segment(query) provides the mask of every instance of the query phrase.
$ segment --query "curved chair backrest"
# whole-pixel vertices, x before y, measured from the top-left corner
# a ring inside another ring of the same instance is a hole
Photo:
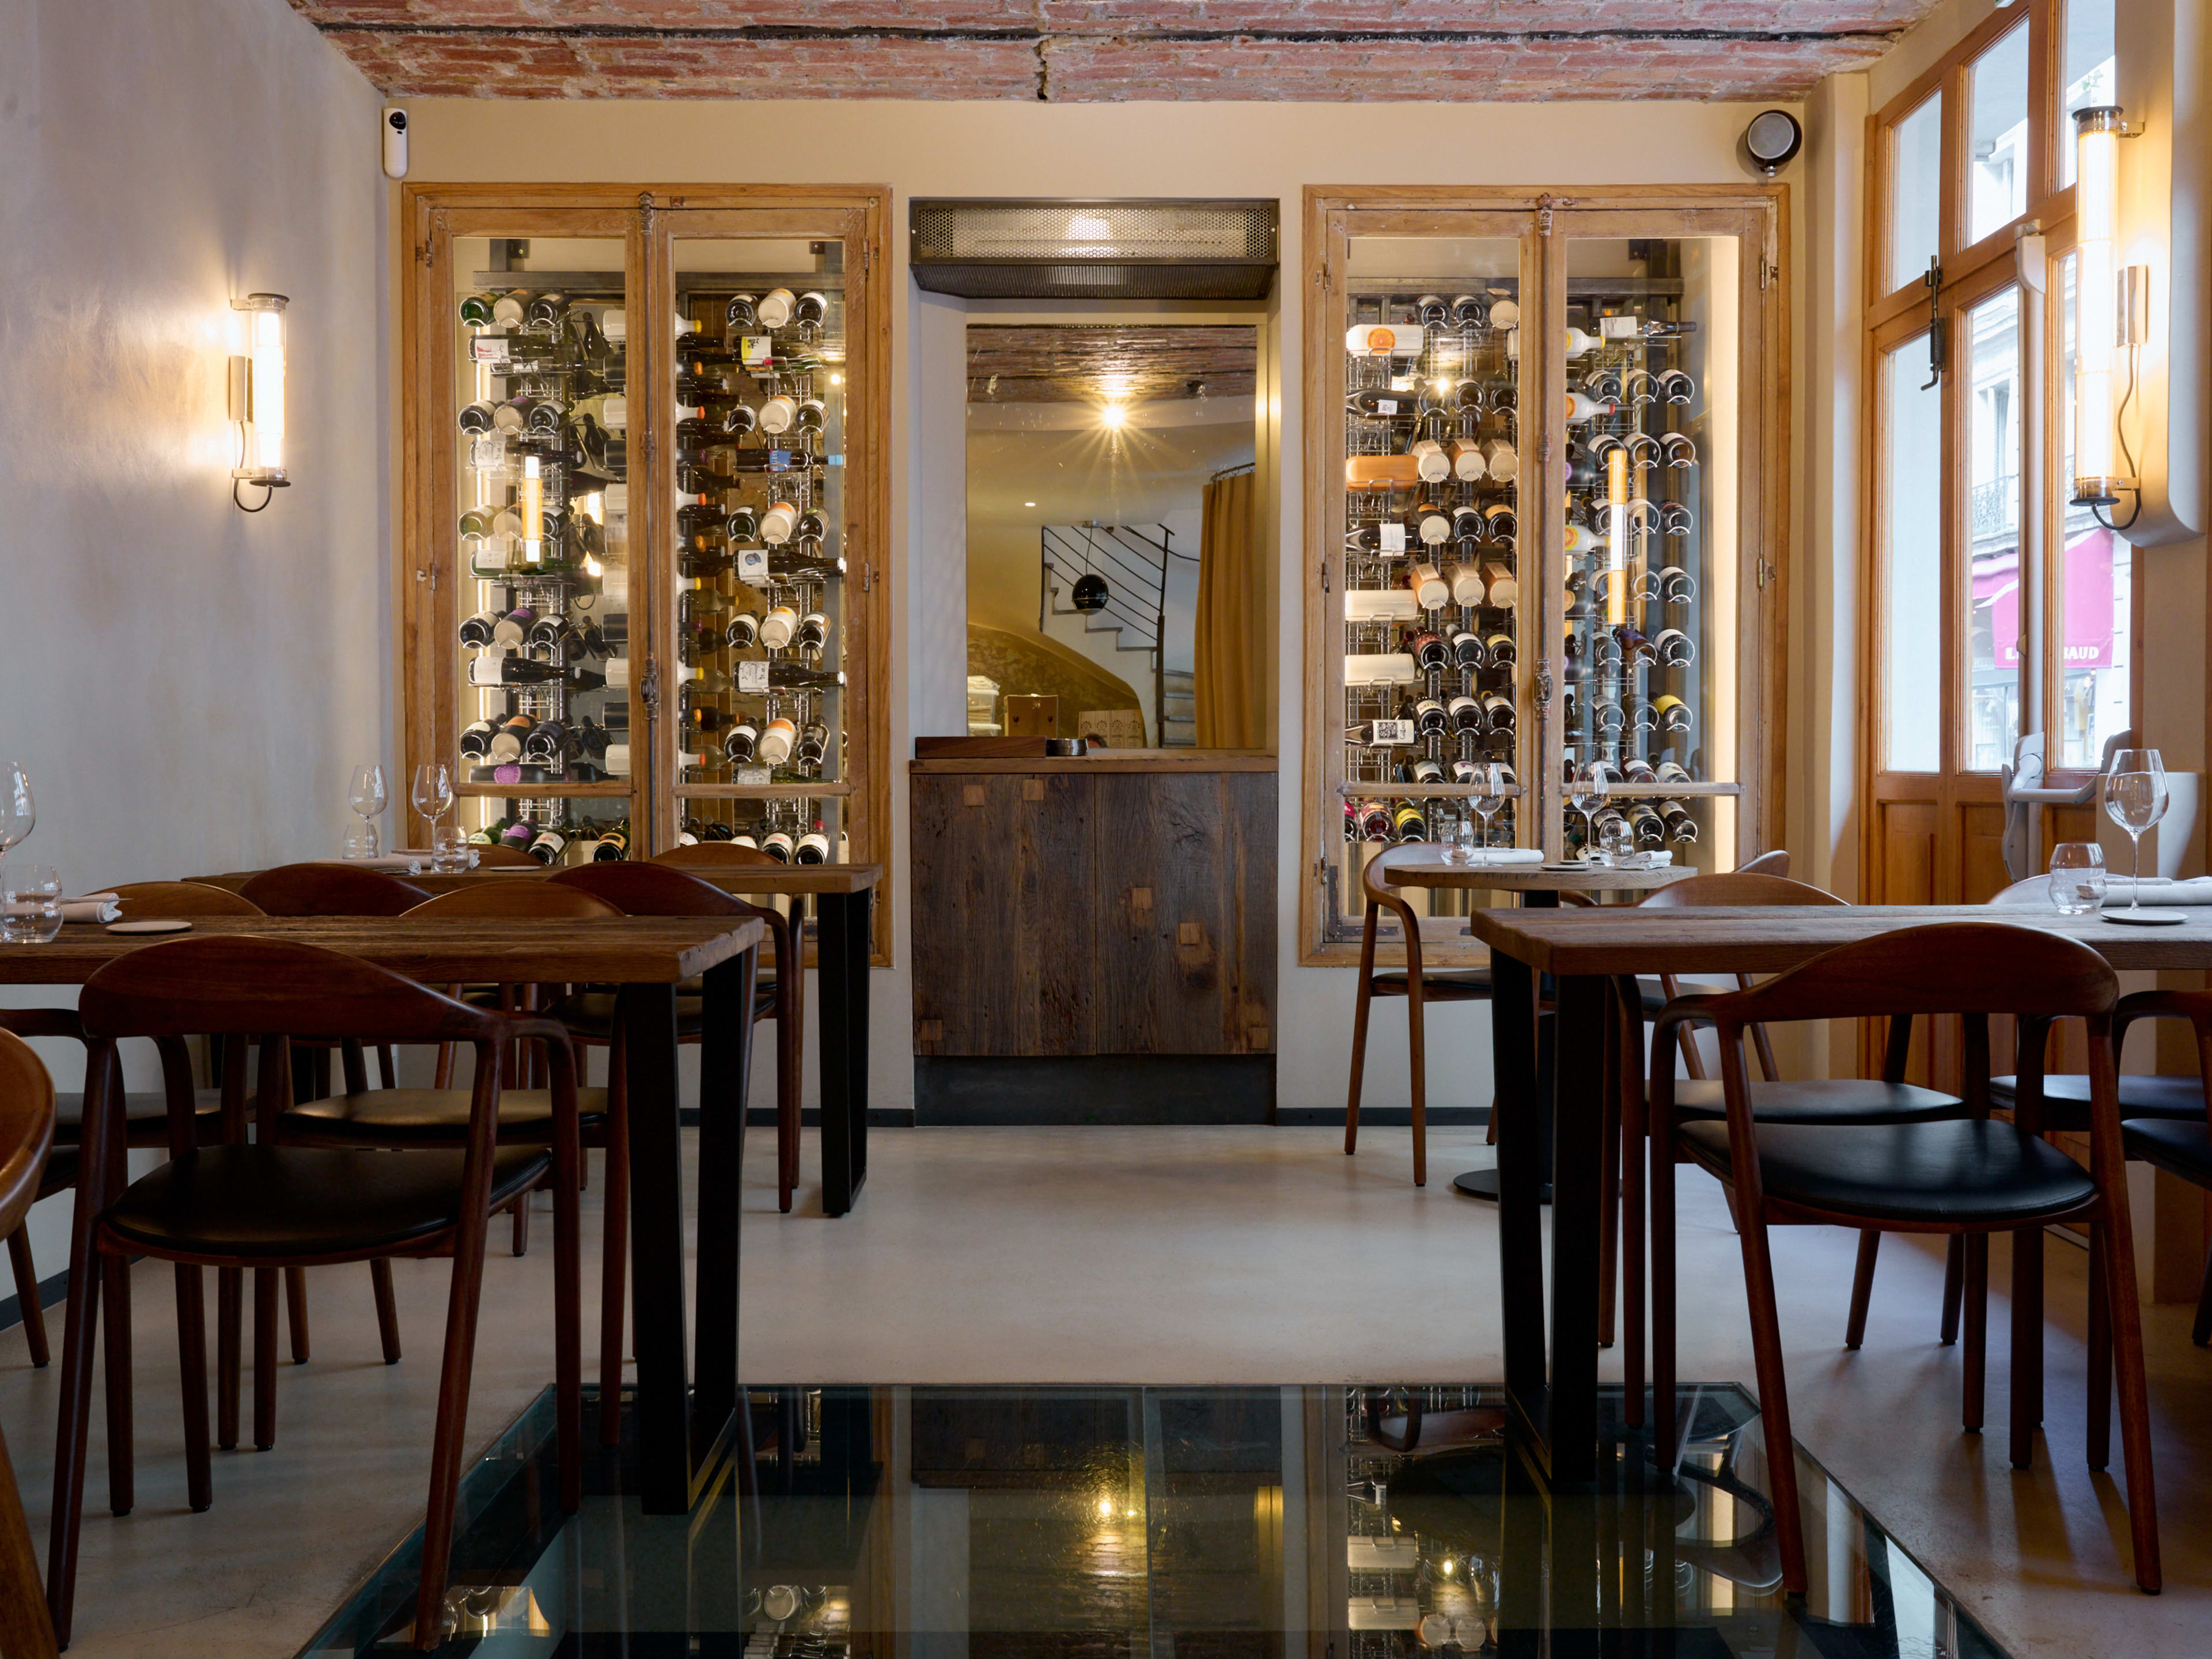
[[[1759,854],[1738,866],[1735,874],[1760,874],[1785,877],[1790,873],[1790,856],[1786,849],[1776,848]]]
[[[189,881],[151,881],[120,884],[104,890],[114,892],[124,907],[125,919],[161,917],[194,918],[250,917],[267,915],[258,904],[238,893],[205,883]]]
[[[1402,842],[1388,846],[1368,860],[1361,876],[1363,892],[1371,901],[1392,902],[1403,901],[1403,893],[1382,880],[1382,872],[1392,866],[1413,863],[1439,864],[1446,862],[1444,846],[1436,842]]]
[[[1943,923],[1905,929],[1837,947],[1752,989],[1716,995],[1705,1006],[1714,1020],[1773,1021],[1925,1013],[2003,1013],[2054,1018],[2109,1014],[2118,1000],[2118,982],[2112,969],[2089,947],[2065,936],[2011,924],[1975,921]]]
[[[38,1056],[19,1036],[0,1030],[0,1237],[13,1233],[38,1195],[40,1176],[52,1146],[55,1121],[54,1092],[52,1079]]]
[[[290,917],[337,916],[396,917],[430,896],[424,890],[382,872],[335,862],[286,865],[257,873],[241,886],[240,893],[268,915]]]
[[[680,868],[726,868],[732,866],[761,865],[774,866],[782,862],[758,848],[743,847],[731,842],[703,842],[674,847],[653,857],[650,863]]]
[[[104,963],[83,983],[78,1012],[88,1036],[101,1038],[211,1034],[416,1042],[497,1040],[499,1019],[377,965],[322,946],[292,940],[209,936],[149,945]]]
[[[632,915],[691,916],[755,915],[759,910],[697,877],[659,863],[623,860],[580,864],[559,870],[549,884],[572,887],[593,894]]]
[[[1655,890],[1641,902],[1644,907],[1671,908],[1698,906],[1845,906],[1847,902],[1820,888],[1776,875],[1736,872],[1692,877]]]
[[[587,920],[618,917],[624,914],[618,907],[584,888],[548,881],[501,882],[455,889],[430,897],[404,914],[410,919],[435,920],[479,918]]]
[[[2030,907],[2048,911],[2050,906],[2050,876],[2036,875],[2011,884],[1990,897],[1986,902],[1991,907]]]
[[[532,857],[525,850],[503,845],[478,843],[472,848],[480,867],[525,867],[541,865],[541,861]]]

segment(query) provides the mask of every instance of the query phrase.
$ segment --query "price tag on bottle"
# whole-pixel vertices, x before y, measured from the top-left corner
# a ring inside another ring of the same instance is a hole
[[[738,786],[762,787],[769,785],[772,781],[771,768],[751,766],[736,768],[735,781]]]
[[[1407,550],[1407,527],[1402,522],[1388,522],[1379,526],[1379,550],[1384,553],[1403,554]]]
[[[766,368],[771,362],[773,355],[773,337],[767,336],[746,336],[740,337],[740,360],[742,366],[748,369]]]
[[[1411,745],[1415,740],[1415,723],[1411,720],[1389,719],[1373,721],[1373,733],[1370,746],[1381,748],[1399,745]]]
[[[764,659],[739,660],[737,665],[736,684],[740,694],[763,694],[769,690],[769,665]]]
[[[1377,415],[1387,416],[1394,416],[1399,412],[1398,400],[1388,398],[1378,398],[1375,406],[1375,411]]]
[[[479,363],[505,363],[511,355],[511,341],[506,335],[480,335],[472,337],[470,343],[471,360]]]
[[[766,469],[773,473],[791,470],[793,465],[793,452],[784,449],[773,449],[766,452]]]
[[[740,580],[750,581],[765,580],[769,574],[768,556],[764,548],[738,549],[737,556],[737,573]]]

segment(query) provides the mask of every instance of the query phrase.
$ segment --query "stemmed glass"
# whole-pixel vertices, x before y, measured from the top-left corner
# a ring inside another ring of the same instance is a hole
[[[375,857],[378,852],[378,838],[374,819],[386,806],[388,797],[381,764],[371,763],[355,767],[350,781],[349,799],[353,811],[364,819],[360,829],[347,837],[346,851],[349,857]]]
[[[429,835],[426,845],[435,848],[439,821],[454,802],[454,790],[451,769],[442,761],[420,763],[413,774],[410,799],[417,812],[428,821]]]
[[[2133,850],[2130,920],[2140,921],[2140,837],[2163,817],[2168,805],[2168,787],[2160,754],[2156,750],[2117,750],[2105,781],[2105,806],[2110,818],[2130,834]]]
[[[30,835],[35,824],[35,804],[27,773],[19,762],[0,760],[0,857]]]
[[[1471,798],[1471,805],[1481,818],[1481,845],[1486,848],[1491,843],[1492,818],[1504,804],[1505,786],[1501,768],[1494,762],[1480,766],[1475,773],[1480,791]]]
[[[1607,775],[1601,763],[1577,766],[1570,783],[1569,805],[1585,817],[1586,829],[1583,856],[1586,861],[1594,860],[1596,848],[1595,815],[1606,803],[1608,794]]]

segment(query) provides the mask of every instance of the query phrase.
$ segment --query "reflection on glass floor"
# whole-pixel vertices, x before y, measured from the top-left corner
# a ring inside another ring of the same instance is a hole
[[[1826,1473],[1799,1454],[1812,1587],[1802,1603],[1782,1596],[1760,1432],[1749,1397],[1732,1385],[1686,1391],[1690,1442],[1679,1479],[1650,1469],[1647,1442],[1619,1427],[1596,1492],[1545,1494],[1504,1435],[1495,1389],[753,1388],[745,1446],[688,1517],[647,1517],[626,1498],[619,1455],[595,1460],[580,1515],[564,1518],[554,1504],[550,1395],[536,1403],[470,1476],[446,1653],[488,1656],[743,1655],[744,1659],[1470,1659],[1483,1654],[1712,1659],[2002,1659],[2002,1651]],[[410,1539],[304,1651],[319,1656],[393,1654],[407,1647],[416,1560]]]

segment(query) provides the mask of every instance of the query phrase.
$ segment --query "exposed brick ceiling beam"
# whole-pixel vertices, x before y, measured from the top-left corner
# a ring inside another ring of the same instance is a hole
[[[1079,102],[1133,100],[1524,100],[1550,99],[1794,99],[1826,75],[1867,66],[1933,6],[1934,0],[290,0],[388,96],[990,99]]]

